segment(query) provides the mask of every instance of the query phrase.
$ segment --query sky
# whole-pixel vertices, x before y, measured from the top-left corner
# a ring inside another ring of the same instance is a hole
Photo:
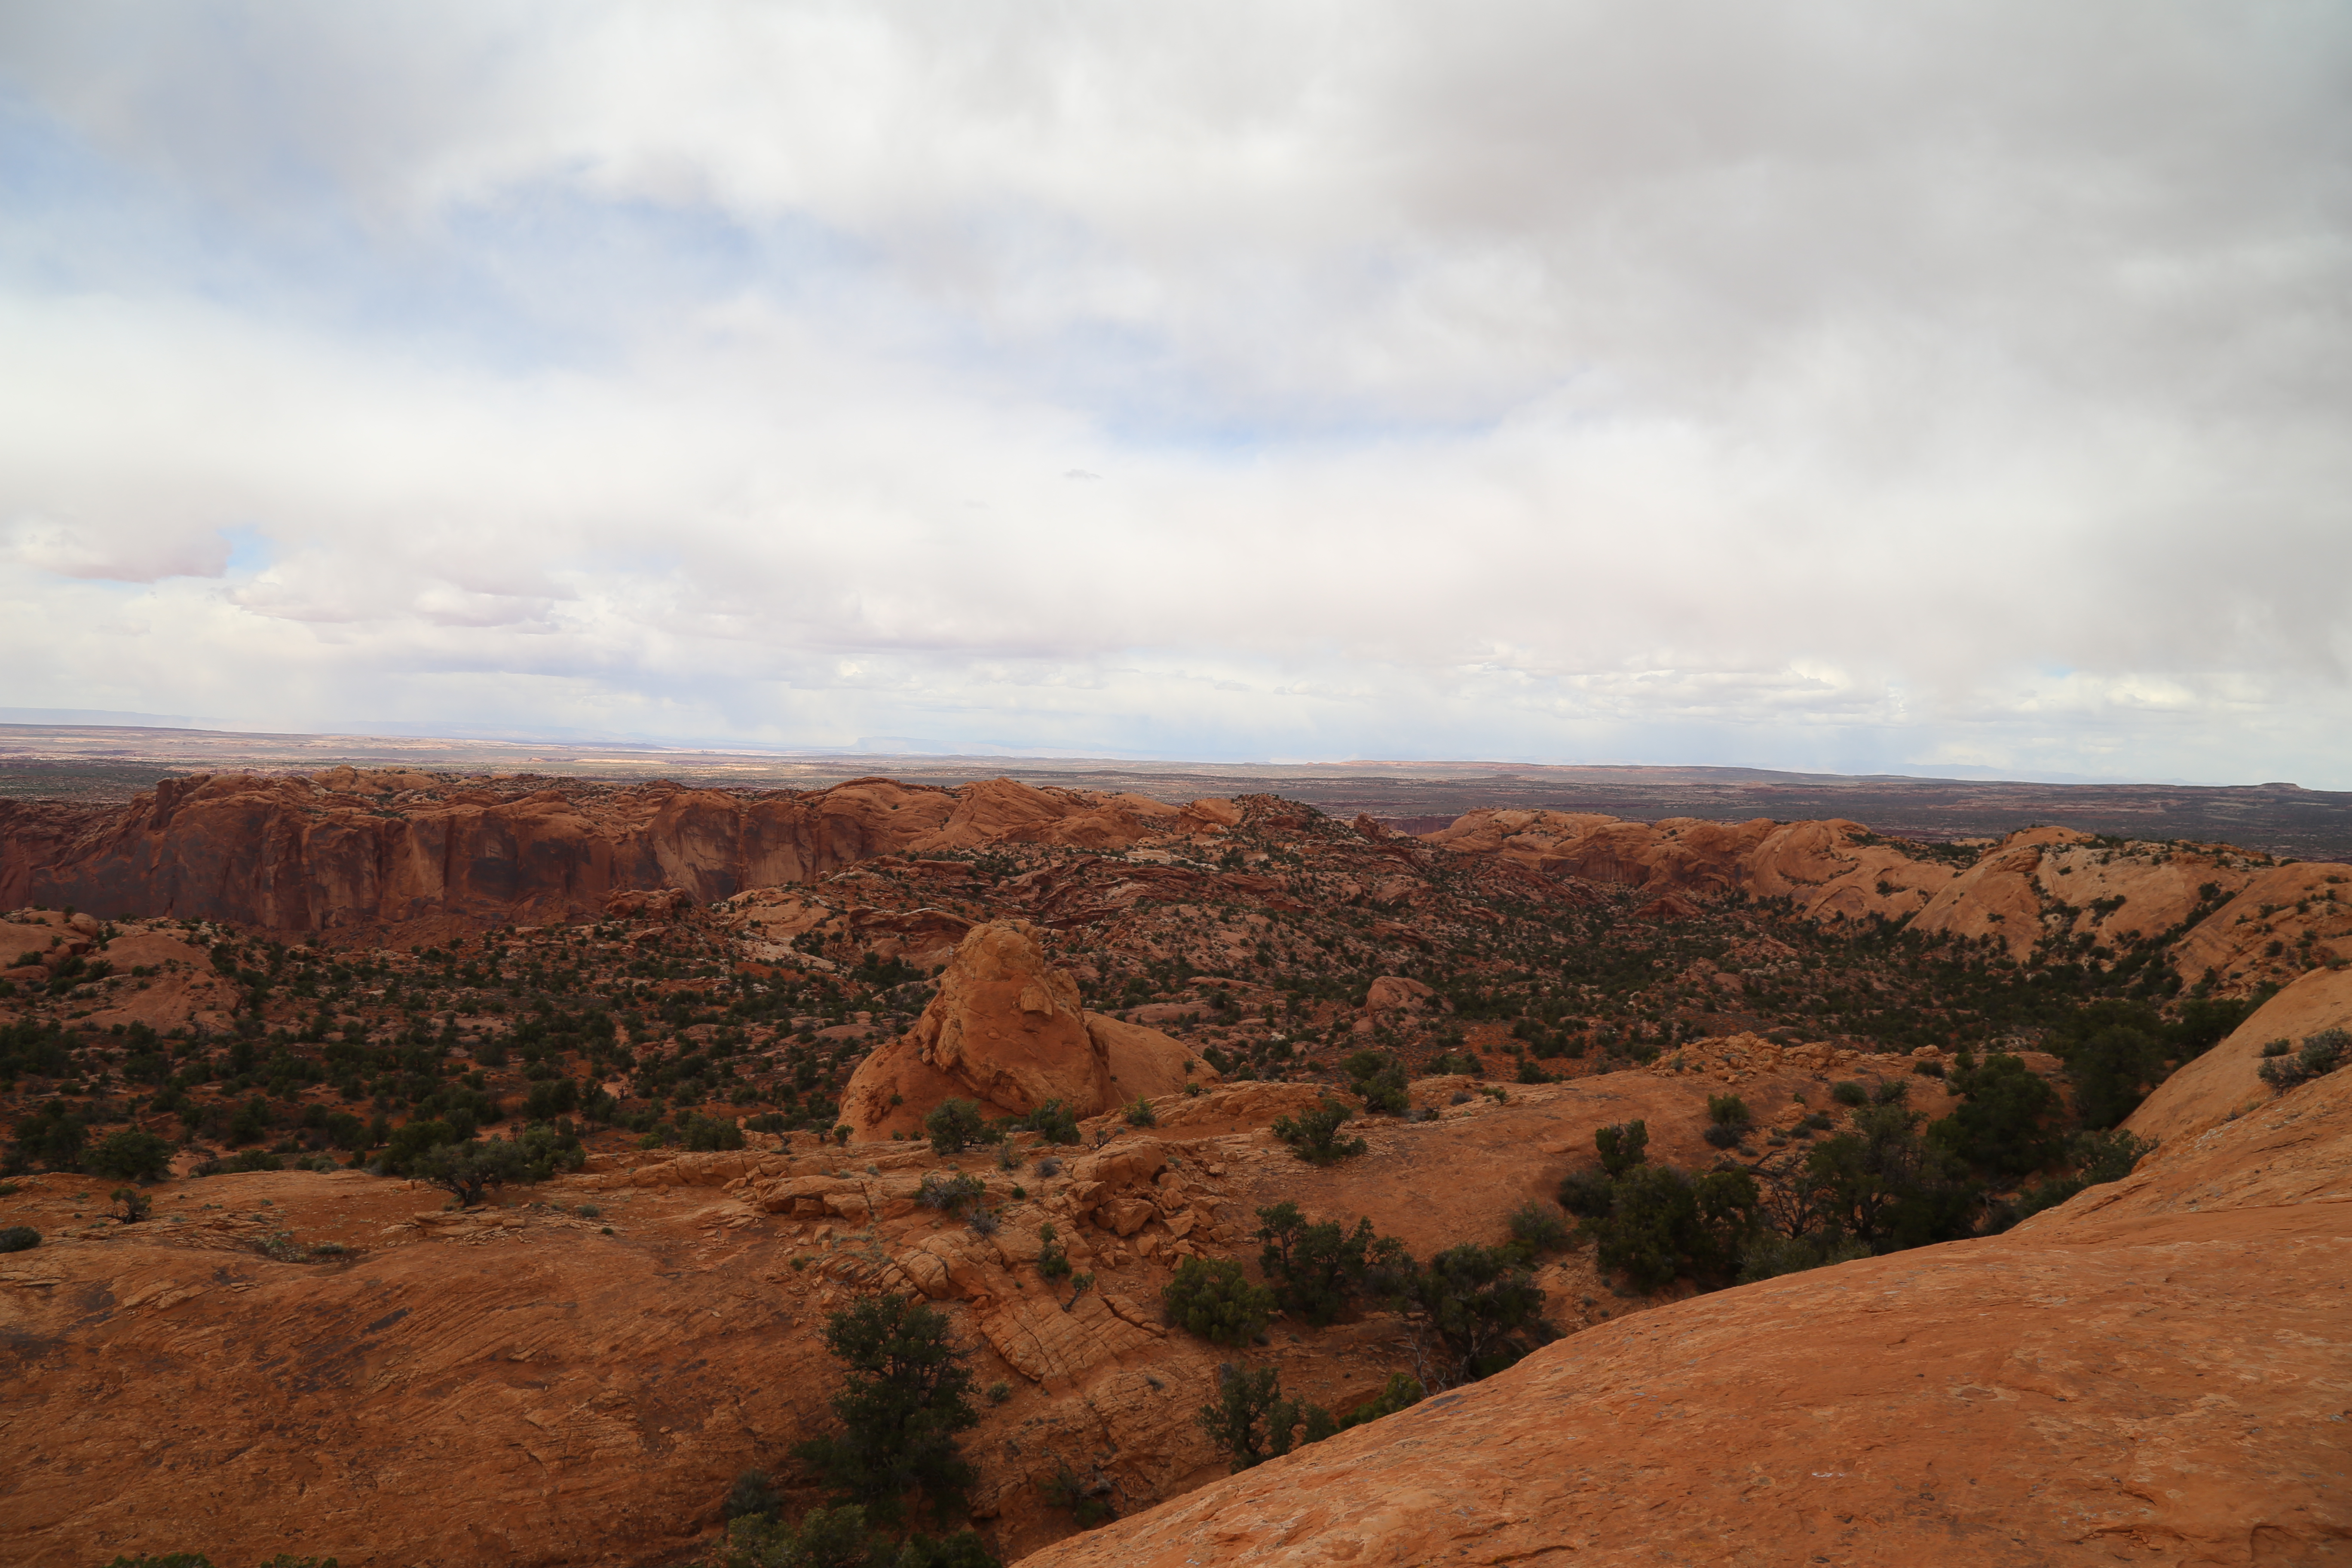
[[[1475,758],[2352,785],[2352,12],[2336,0],[1507,3],[552,4],[415,0],[394,6],[23,0],[0,24],[0,706],[189,716],[231,728],[413,729],[896,750],[1017,750],[1215,761]]]

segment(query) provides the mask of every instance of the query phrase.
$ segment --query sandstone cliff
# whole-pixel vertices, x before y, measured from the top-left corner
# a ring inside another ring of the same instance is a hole
[[[800,883],[877,855],[966,849],[1001,842],[1109,847],[1161,834],[1220,831],[1223,802],[1184,809],[1130,795],[1101,795],[991,780],[950,790],[869,778],[815,792],[734,793],[657,784],[622,787],[530,779],[475,780],[343,768],[310,776],[215,775],[166,781],[125,808],[74,810],[50,803],[0,800],[0,905],[67,904],[101,915],[170,915],[308,932],[437,918],[531,921],[599,913],[615,890],[676,888],[706,903],[751,889]]]

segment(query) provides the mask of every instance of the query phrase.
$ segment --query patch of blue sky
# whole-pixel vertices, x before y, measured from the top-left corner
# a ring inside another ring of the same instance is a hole
[[[275,541],[254,526],[242,524],[221,528],[216,531],[230,547],[223,575],[230,578],[249,578],[268,570],[276,559]]]

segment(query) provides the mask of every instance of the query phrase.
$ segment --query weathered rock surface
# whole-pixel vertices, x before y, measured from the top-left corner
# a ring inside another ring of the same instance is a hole
[[[2352,1495],[2346,1467],[2352,1280],[2352,1072],[2317,1080],[2005,1236],[1870,1259],[1698,1298],[1587,1330],[1499,1375],[1035,1554],[1039,1567],[1201,1568],[1213,1564],[1472,1564],[1835,1562],[1842,1564],[2315,1563],[2352,1560]]]
[[[1024,1116],[1049,1100],[1059,1100],[1079,1117],[1089,1117],[1137,1098],[1175,1092],[1186,1082],[1188,1063],[1196,1082],[1216,1077],[1180,1042],[1156,1030],[1120,1022],[1083,1009],[1077,986],[1066,972],[1049,965],[1029,924],[1011,921],[975,926],[956,949],[926,1010],[904,1037],[867,1057],[852,1078],[843,1099],[842,1119],[861,1140],[919,1133],[922,1117],[947,1098],[974,1099],[991,1117]]]
[[[2260,1007],[2223,1041],[2179,1068],[2156,1088],[2124,1124],[2129,1131],[2169,1148],[2195,1138],[2210,1128],[2273,1100],[2275,1092],[2259,1078],[2263,1046],[2284,1037],[2297,1046],[2307,1037],[2328,1028],[2352,1027],[2352,970],[2323,970],[2305,973]]]
[[[1645,824],[1591,815],[1521,810],[1475,811],[1425,839],[1453,853],[1495,857],[1541,873],[1652,890],[1661,896],[1638,912],[1649,919],[1687,918],[1695,910],[1683,897],[1734,892],[1789,901],[1799,913],[1825,921],[1885,919],[1923,933],[1995,941],[2021,958],[2047,938],[2086,935],[2113,951],[2144,938],[2168,937],[2173,962],[2188,978],[2210,977],[2220,993],[2241,995],[2264,981],[2284,983],[2317,965],[2352,959],[2352,883],[2341,865],[2280,865],[2223,847],[2104,840],[2063,827],[2036,827],[2013,834],[1965,867],[1927,856],[1846,821],[1725,824],[1677,818]]]
[[[1101,795],[993,779],[950,790],[868,778],[811,793],[700,791],[665,783],[623,787],[539,779],[474,780],[341,768],[314,775],[209,775],[165,781],[122,808],[76,809],[54,803],[0,800],[0,906],[67,903],[102,916],[163,914],[226,921],[278,931],[312,931],[425,920],[539,921],[602,913],[614,891],[676,889],[702,903],[749,889],[801,883],[878,854],[925,854],[1008,842],[1113,847],[1160,835],[1223,832],[1226,803],[1180,807],[1130,795]]]

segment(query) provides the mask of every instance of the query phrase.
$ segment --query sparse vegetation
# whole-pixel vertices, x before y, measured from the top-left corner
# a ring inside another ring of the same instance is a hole
[[[1169,1322],[1214,1344],[1234,1346],[1248,1344],[1262,1333],[1276,1307],[1273,1291],[1249,1282],[1238,1262],[1187,1258],[1180,1263],[1173,1279],[1162,1290],[1162,1301]]]

